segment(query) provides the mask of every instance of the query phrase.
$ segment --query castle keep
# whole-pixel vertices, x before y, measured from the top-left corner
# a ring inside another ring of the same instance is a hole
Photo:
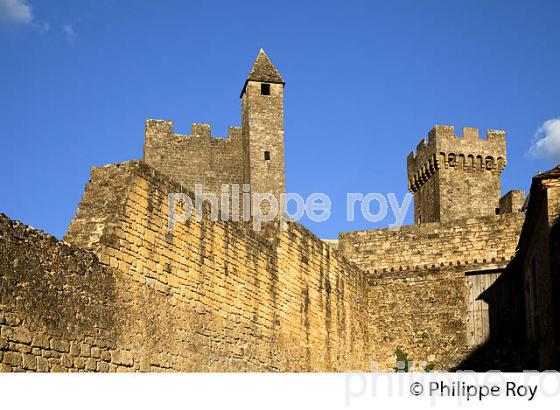
[[[459,137],[451,126],[436,126],[407,159],[408,187],[414,194],[415,224],[397,229],[379,229],[339,233],[338,242],[327,244],[297,222],[288,223],[286,231],[267,226],[266,232],[256,232],[242,222],[213,220],[206,206],[201,219],[189,219],[168,230],[169,194],[181,192],[192,198],[197,183],[207,192],[223,194],[223,185],[251,185],[252,192],[271,193],[276,199],[285,191],[283,103],[284,80],[262,49],[241,90],[241,127],[230,127],[227,139],[212,137],[209,124],[193,124],[190,135],[174,134],[172,121],[147,120],[143,159],[93,168],[80,204],[63,241],[0,214],[0,371],[361,371],[394,369],[396,349],[404,350],[413,361],[433,362],[437,369],[510,370],[559,368],[559,257],[560,169],[534,177],[528,202],[520,190],[501,196],[499,176],[506,163],[506,137],[504,131],[488,131],[485,139],[473,128],[465,128]]]

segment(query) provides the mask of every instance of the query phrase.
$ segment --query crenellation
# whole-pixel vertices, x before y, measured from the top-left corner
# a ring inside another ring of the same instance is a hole
[[[505,147],[505,143],[506,133],[504,130],[492,130],[488,129],[486,135],[487,135],[487,139],[491,141],[496,141],[500,144],[504,144]]]
[[[453,126],[447,126],[435,125],[429,133],[428,142],[423,138],[418,145],[415,151],[410,153],[407,159],[407,166],[410,177],[414,176],[429,161],[435,162],[434,157],[448,166],[450,162],[449,155],[456,159],[459,155],[465,158],[484,158],[502,159],[505,167],[505,131],[495,130],[487,130],[487,138],[480,138],[478,129],[474,128],[463,128],[463,135],[455,135]],[[480,166],[478,170],[483,170]]]
[[[168,136],[174,135],[173,128],[173,121],[167,120],[147,119],[145,123],[145,134],[146,138],[164,138]]]
[[[463,136],[455,135],[454,127],[437,125],[430,130],[427,144],[424,138],[417,147],[416,153],[412,153],[407,157],[408,188],[415,196],[415,222],[420,223],[441,221],[464,218],[473,213],[480,216],[492,214],[498,206],[500,194],[500,175],[506,164],[505,131],[487,130],[487,138],[480,138],[477,128],[462,128]],[[479,206],[484,197],[483,206]]]
[[[191,127],[191,135],[193,136],[210,138],[211,136],[211,128],[210,124],[200,123],[193,123]]]
[[[236,142],[241,141],[242,135],[242,128],[240,127],[235,126],[231,126],[229,127],[228,128],[228,136],[227,140],[231,142]]]
[[[417,144],[416,149],[416,158],[424,158],[427,148],[426,139],[423,139]]]
[[[196,139],[203,138],[209,140],[208,144],[224,144],[239,139],[240,128],[232,126],[228,128],[228,137],[211,136],[211,124],[195,123],[191,124],[191,134],[186,134],[174,133],[173,128],[173,121],[166,120],[148,119],[146,123],[145,140],[151,140],[156,139],[171,147],[175,144],[187,143],[189,139]],[[204,149],[205,142],[200,142],[200,149]]]
[[[462,129],[462,139],[463,137],[465,141],[468,141],[472,143],[477,141],[479,138],[479,132],[477,128],[471,128],[465,127],[463,128]]]

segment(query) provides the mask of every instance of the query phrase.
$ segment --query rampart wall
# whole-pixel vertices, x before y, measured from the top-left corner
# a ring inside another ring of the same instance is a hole
[[[3,370],[88,371],[176,370],[187,371],[336,371],[369,369],[365,277],[361,271],[300,225],[290,224],[287,230],[265,238],[239,223],[210,222],[207,211],[201,221],[191,220],[178,224],[173,232],[167,232],[168,194],[186,189],[142,162],[131,162],[94,169],[78,211],[63,242],[3,217],[0,225],[1,361]]]
[[[521,212],[496,215],[447,222],[405,226],[398,229],[381,229],[340,233],[338,244],[340,252],[366,272],[375,273],[387,271],[422,270],[451,266],[462,266],[469,271],[468,265],[483,263],[496,266],[505,266],[514,256],[525,214]]]

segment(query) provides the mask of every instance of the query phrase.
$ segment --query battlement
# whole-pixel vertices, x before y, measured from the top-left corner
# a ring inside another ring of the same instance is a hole
[[[211,131],[211,125],[204,123],[193,123],[191,127],[191,134],[174,134],[174,123],[170,120],[147,119],[145,125],[145,138],[156,139],[175,138],[176,140],[181,141],[181,139],[194,138],[205,138],[214,140],[217,142],[236,142],[241,140],[241,128],[233,126],[228,127],[228,134],[227,138],[212,136]]]
[[[467,172],[494,172],[501,173],[506,164],[506,135],[504,130],[487,130],[485,138],[480,138],[478,128],[462,128],[462,135],[456,135],[454,127],[445,125],[437,125],[428,133],[428,141],[422,139],[416,148],[416,152],[411,152],[407,158],[408,182],[410,191],[415,192],[437,171],[441,168],[461,170]]]
[[[462,135],[456,135],[454,126],[435,125],[428,134],[428,138],[420,141],[415,152],[411,152],[407,158],[408,189],[414,193],[415,218],[416,224],[461,219],[477,216],[493,215],[499,207],[500,189],[500,175],[506,164],[506,138],[505,131],[497,130],[487,130],[485,138],[481,138],[477,128],[462,128]]]

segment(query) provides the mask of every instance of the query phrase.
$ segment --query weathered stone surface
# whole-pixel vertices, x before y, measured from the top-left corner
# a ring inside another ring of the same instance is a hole
[[[97,360],[92,358],[89,358],[85,360],[85,370],[92,371],[96,371],[97,369]]]
[[[88,371],[181,370],[194,371],[253,370],[321,370],[368,369],[366,322],[366,278],[360,271],[300,225],[290,224],[286,232],[272,231],[268,240],[241,223],[191,221],[177,226],[172,244],[166,240],[167,194],[185,189],[143,163],[132,162],[103,168],[94,173],[81,205],[87,215],[108,214],[104,223],[83,221],[93,232],[79,236],[98,256],[0,216],[0,245],[10,260],[17,255],[22,262],[16,270],[0,266],[6,286],[0,288],[6,301],[20,298],[18,314],[27,321],[22,327],[35,336],[35,343],[53,371],[81,369]],[[30,293],[20,293],[17,283],[30,282]],[[102,191],[97,185],[112,184],[116,189]],[[117,260],[116,268],[110,268],[110,257]],[[111,351],[111,365],[107,364],[107,351]],[[38,371],[47,371],[42,359]],[[114,185],[125,184],[126,190]],[[125,196],[115,198],[117,191]],[[52,276],[52,271],[65,273]],[[95,193],[96,200],[87,197]]]
[[[500,175],[506,164],[506,144],[504,131],[489,130],[486,138],[480,138],[477,128],[463,128],[463,136],[455,136],[454,127],[437,125],[429,133],[428,143],[423,139],[418,145],[415,152],[409,154],[407,161],[409,188],[414,194],[414,223],[443,222],[481,216],[494,215],[499,206],[500,192]]]
[[[111,352],[111,361],[112,363],[117,365],[132,366],[133,364],[133,358],[131,353],[127,351],[114,351],[116,352]]]
[[[37,370],[37,357],[28,354],[24,354],[23,357],[23,365],[22,363],[23,368],[30,370]]]
[[[22,366],[22,354],[17,352],[7,351],[3,353],[3,355],[2,359],[5,364],[12,367],[13,368],[21,368]]]
[[[70,342],[70,347],[69,351],[72,356],[79,356],[80,354],[80,348],[77,342]]]
[[[450,266],[487,264],[488,266],[505,267],[514,256],[525,214],[519,212],[507,214],[496,215],[445,222],[405,226],[398,229],[381,229],[340,233],[338,243],[341,253],[365,271],[372,273],[395,272],[413,270],[422,271]]]
[[[35,334],[33,338],[31,345],[34,346],[45,348],[49,348],[50,347],[50,343],[49,338],[46,334]]]
[[[70,346],[69,342],[62,340],[56,339],[52,339],[50,342],[50,348],[59,352],[69,352],[70,348]]]
[[[37,371],[42,372],[47,372],[49,369],[49,364],[47,359],[42,357],[37,357]]]

